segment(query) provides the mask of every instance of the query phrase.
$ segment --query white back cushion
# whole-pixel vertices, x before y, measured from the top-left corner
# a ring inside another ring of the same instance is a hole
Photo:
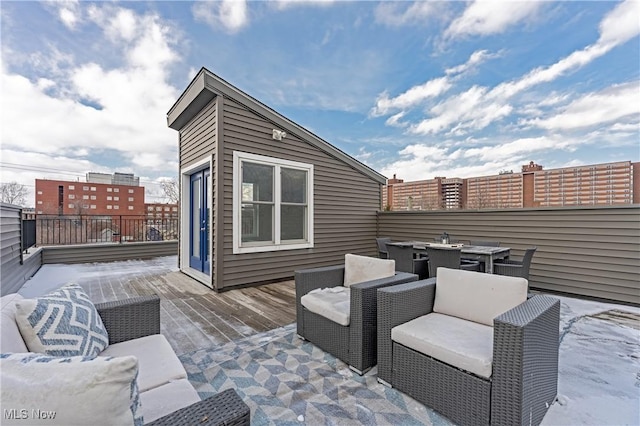
[[[448,364],[489,379],[492,373],[493,339],[493,327],[443,314],[432,313],[392,328],[391,340]]]
[[[15,293],[3,296],[0,300],[0,353],[22,353],[29,352],[17,325],[16,320],[16,307],[15,302],[24,299],[21,295]]]
[[[527,299],[528,280],[520,277],[512,277],[446,268],[438,268],[436,284],[436,291],[433,312],[445,314],[487,325],[492,326],[494,318],[522,303]]]
[[[74,357],[56,357],[31,353],[3,354],[0,358],[0,372],[2,387],[0,391],[3,411],[16,410],[19,416],[3,417],[2,425],[91,425],[103,423],[118,425],[129,425],[142,426],[143,421],[136,379],[138,368],[138,360],[133,356],[114,358],[99,357],[92,359],[80,356]],[[51,417],[33,417],[36,410],[47,414],[51,413]]]
[[[390,277],[395,274],[395,261],[351,254],[345,254],[345,267],[344,286],[348,287],[353,284],[369,281],[377,279]]]

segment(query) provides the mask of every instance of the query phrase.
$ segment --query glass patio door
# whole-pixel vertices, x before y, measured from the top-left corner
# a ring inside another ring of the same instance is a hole
[[[210,169],[205,169],[192,175],[190,181],[190,254],[189,263],[190,267],[206,274],[210,273],[209,232],[209,183]]]

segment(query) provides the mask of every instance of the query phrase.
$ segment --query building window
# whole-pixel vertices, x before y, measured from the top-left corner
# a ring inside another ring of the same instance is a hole
[[[75,195],[73,194],[69,194],[68,197],[70,199],[75,199]]]
[[[90,189],[90,190],[95,192],[96,191],[96,187],[93,187],[93,185]]]
[[[89,189],[89,187],[87,186],[83,186],[83,190],[86,191],[90,190]]]
[[[134,197],[128,197],[128,201],[131,202],[135,201],[134,200]]]
[[[173,212],[177,212],[178,210],[178,208],[176,207],[174,207],[172,208]]]
[[[96,209],[96,205],[90,205],[90,209]]]
[[[162,207],[158,206],[156,207],[156,211],[162,212],[160,211],[162,211]]]
[[[153,211],[153,206],[148,206],[148,211],[151,212]]]
[[[75,190],[75,186],[73,185],[69,185],[68,188],[70,190]]]
[[[113,208],[115,209],[119,209],[119,205],[114,205]]]
[[[251,154],[235,151],[234,155],[233,170],[233,253],[243,253],[295,249],[313,247],[313,165]]]
[[[88,195],[84,195],[82,196],[83,200],[88,200],[89,198],[89,196]]]
[[[38,196],[39,195],[42,195],[42,191],[37,191]]]
[[[106,197],[108,201],[112,201],[113,199],[113,197],[112,196],[108,196]]]
[[[134,192],[134,190],[132,189],[128,189],[128,193],[133,194]]]
[[[115,201],[119,201],[119,197],[118,196],[114,196],[113,199]]]
[[[39,210],[38,211],[37,213],[39,214],[42,214],[43,212]]]
[[[119,188],[114,188],[113,191],[117,193],[118,191],[119,193]]]
[[[89,205],[84,204],[82,205],[83,209],[89,209]]]
[[[38,204],[40,205],[43,204],[42,200],[38,200],[37,203]]]
[[[92,200],[96,200],[96,196],[95,195],[91,195],[90,198]]]
[[[71,209],[75,208],[74,207],[74,204],[68,204],[68,208]]]
[[[113,190],[113,188],[109,187],[106,188],[107,192],[112,192]]]
[[[134,208],[134,206],[128,206],[128,210],[133,210]]]
[[[112,205],[108,205],[105,207],[109,210],[113,208],[113,206]]]
[[[164,210],[165,211],[167,212],[171,210],[170,209],[169,207],[165,207]]]

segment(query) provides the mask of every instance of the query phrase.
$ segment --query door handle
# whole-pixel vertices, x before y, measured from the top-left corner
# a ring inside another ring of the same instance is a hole
[[[199,229],[202,231],[205,231],[206,229],[207,228],[203,227]]]

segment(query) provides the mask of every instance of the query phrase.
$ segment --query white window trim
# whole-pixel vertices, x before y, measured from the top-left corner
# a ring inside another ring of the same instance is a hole
[[[314,248],[314,180],[314,166],[310,164],[297,162],[242,152],[234,150],[233,155],[233,254],[264,252]],[[261,246],[254,242],[251,246],[241,247],[241,187],[242,177],[240,163],[245,160],[251,162],[275,166],[274,180],[275,178],[274,199],[275,208],[274,217],[274,235],[275,243],[267,242]],[[307,171],[307,242],[284,243],[280,241],[281,226],[280,221],[281,195],[279,190],[280,186],[280,167],[294,168]]]

